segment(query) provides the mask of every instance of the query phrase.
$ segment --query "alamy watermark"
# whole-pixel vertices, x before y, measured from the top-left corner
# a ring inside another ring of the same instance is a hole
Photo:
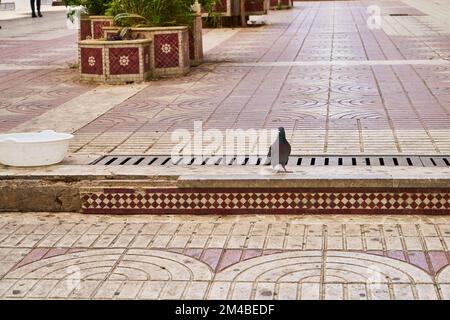
[[[255,164],[259,157],[267,155],[269,146],[278,138],[278,130],[274,129],[227,129],[223,131],[216,129],[212,129],[204,130],[202,121],[195,121],[193,132],[186,129],[176,129],[171,134],[171,142],[175,143],[171,151],[171,159],[172,163],[189,165],[193,155],[197,161],[202,161],[204,165],[213,165],[222,159],[221,164],[226,165],[233,161],[240,162],[247,158],[249,164]],[[274,160],[278,154],[277,150],[273,150],[271,158]]]
[[[366,12],[369,16],[367,19],[367,26],[369,30],[380,30],[382,27],[381,8],[377,5],[372,5],[367,7]]]

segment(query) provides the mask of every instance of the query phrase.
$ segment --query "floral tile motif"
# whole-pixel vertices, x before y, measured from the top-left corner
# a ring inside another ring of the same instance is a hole
[[[155,56],[155,68],[168,68],[179,67],[180,63],[179,58],[179,44],[178,33],[172,33],[168,34],[157,34],[154,36]]]
[[[81,48],[81,72],[86,74],[103,75],[103,67],[102,48]]]
[[[111,75],[128,74],[139,74],[139,48],[135,47],[136,48],[109,48],[109,67]]]

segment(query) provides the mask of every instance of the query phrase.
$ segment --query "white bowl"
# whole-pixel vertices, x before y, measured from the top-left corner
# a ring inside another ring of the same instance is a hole
[[[73,135],[65,133],[58,133],[50,130],[40,132],[26,133],[2,134],[0,136],[0,163],[11,166],[39,166],[55,164],[61,162],[64,158],[66,156],[70,140],[73,139]]]

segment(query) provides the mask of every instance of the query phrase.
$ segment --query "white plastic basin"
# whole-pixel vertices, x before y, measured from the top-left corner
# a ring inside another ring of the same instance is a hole
[[[73,139],[73,135],[65,133],[58,133],[50,130],[40,132],[26,133],[2,134],[0,136],[0,163],[11,166],[39,166],[55,164],[61,162],[64,158],[66,156],[70,140]]]

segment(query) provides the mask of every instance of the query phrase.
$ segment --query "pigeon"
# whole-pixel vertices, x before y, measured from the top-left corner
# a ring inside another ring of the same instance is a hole
[[[291,151],[291,147],[289,143],[286,138],[285,128],[281,127],[278,130],[278,136],[276,140],[269,149],[268,155],[267,157],[271,159],[271,163],[273,167],[278,166],[276,165],[281,165],[285,172],[288,172],[285,166],[287,165]]]

